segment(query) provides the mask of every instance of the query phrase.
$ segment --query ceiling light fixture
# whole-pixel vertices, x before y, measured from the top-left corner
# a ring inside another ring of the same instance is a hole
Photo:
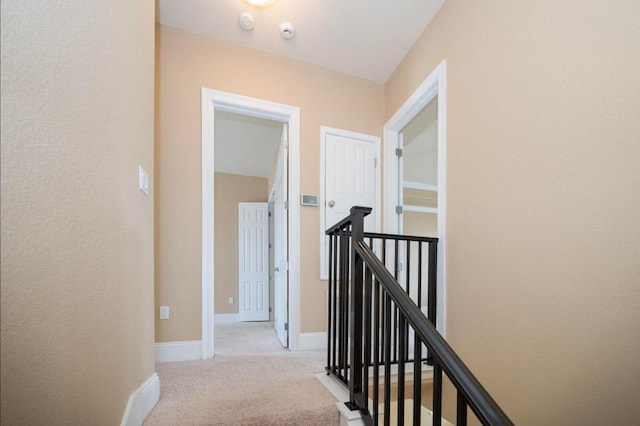
[[[273,4],[278,0],[243,0],[249,5],[261,8],[265,8]]]

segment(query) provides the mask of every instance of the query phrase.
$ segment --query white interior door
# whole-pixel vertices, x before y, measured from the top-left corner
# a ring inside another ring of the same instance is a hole
[[[446,223],[446,157],[447,124],[446,115],[446,82],[447,68],[444,59],[407,99],[405,103],[398,109],[384,126],[385,146],[384,165],[385,169],[384,206],[385,232],[438,236],[437,253],[437,328],[446,337],[446,305],[445,301],[447,252]],[[422,139],[421,135],[430,134],[436,143],[430,147],[435,162],[429,165],[425,162],[425,156],[416,151],[429,147],[417,141],[409,142],[414,138]],[[409,123],[422,114],[430,115],[433,125],[421,126],[411,131]],[[426,176],[412,177],[407,172],[412,170],[430,174],[431,178]],[[419,164],[415,168],[407,163],[415,161]],[[398,215],[399,206],[405,214]],[[428,106],[433,100],[435,105]]]
[[[274,181],[273,207],[274,221],[274,263],[273,267],[274,279],[274,326],[279,339],[283,347],[288,347],[288,231],[288,160],[287,156],[288,130],[286,123],[283,128],[283,133],[277,162],[276,175]]]
[[[398,217],[398,229],[401,234],[408,235],[431,237],[438,237],[438,139],[437,128],[438,122],[437,95],[403,127],[398,135],[398,146],[400,155],[397,156],[399,177],[397,190],[398,196],[398,204],[402,209],[397,209]],[[423,292],[421,301],[417,301],[417,286],[412,286],[410,296],[421,306],[426,314],[427,293]],[[416,282],[418,278],[417,269],[411,267],[409,281]],[[422,282],[427,282],[428,269],[425,265],[422,269]],[[417,264],[417,253],[413,249],[410,261],[412,266]],[[401,273],[398,281],[405,287],[407,278],[405,273]],[[400,245],[400,259],[405,259],[405,245]],[[400,267],[405,268],[401,263]]]
[[[239,256],[238,260],[239,272],[239,321],[269,321],[269,272],[268,237],[268,203],[239,203],[238,213],[239,235]]]
[[[398,205],[403,207],[398,210],[398,222],[400,233],[405,234],[438,237],[438,136],[437,132],[438,124],[437,95],[403,127],[398,136],[398,147],[402,154],[398,156]]]
[[[321,279],[327,279],[327,254],[326,239],[324,231],[350,214],[350,208],[356,205],[373,208],[370,215],[365,218],[365,231],[373,232],[377,231],[378,218],[380,214],[377,201],[378,185],[378,159],[380,139],[374,136],[364,135],[337,129],[323,128],[324,162],[324,198],[322,232],[323,246],[321,250]]]

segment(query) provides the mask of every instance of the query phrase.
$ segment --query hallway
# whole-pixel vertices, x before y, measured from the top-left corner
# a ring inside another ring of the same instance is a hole
[[[235,323],[218,324],[215,329],[216,355],[213,359],[188,362],[156,364],[161,384],[161,397],[157,405],[146,420],[145,425],[331,425],[338,425],[339,419],[335,399],[313,375],[324,370],[325,352],[290,352],[280,346],[271,322]]]

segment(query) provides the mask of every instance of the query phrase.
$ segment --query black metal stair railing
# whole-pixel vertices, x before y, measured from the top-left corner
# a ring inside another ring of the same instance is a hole
[[[436,272],[437,238],[365,232],[363,238],[371,248],[377,250],[381,259],[394,273],[396,280],[402,281],[404,289],[421,309],[426,311],[429,319],[435,326],[436,322]],[[351,228],[351,221],[349,217],[325,231],[329,238],[328,317],[328,367],[332,374],[347,384],[349,371],[349,340],[350,318],[348,314],[350,307],[350,256],[352,247]],[[391,363],[397,366],[399,357],[399,334],[396,327],[392,327],[390,336],[391,346]],[[373,367],[373,350],[382,351],[382,346],[376,345],[368,348],[369,358],[368,366]],[[394,305],[391,309],[393,325],[399,321],[399,309]],[[367,312],[365,318],[372,319],[371,312]],[[367,215],[371,209],[363,210]],[[368,309],[369,305],[365,304],[364,309]],[[428,361],[426,355],[423,361]]]
[[[389,426],[391,418],[391,366],[397,364],[396,424],[405,424],[405,418],[410,419],[415,426],[421,424],[422,408],[422,367],[427,359],[433,367],[432,425],[440,425],[442,420],[443,389],[443,372],[448,377],[457,391],[457,425],[466,425],[468,409],[485,425],[513,425],[511,421],[464,364],[436,329],[435,292],[437,240],[363,233],[364,218],[372,209],[363,207],[352,207],[350,216],[327,230],[330,240],[328,349],[327,356],[327,374],[332,374],[348,386],[350,395],[349,408],[361,411],[365,423],[377,425],[383,415],[382,423]],[[427,271],[427,292],[428,318],[423,314],[421,287],[423,258],[419,255],[418,267],[411,270],[411,245],[416,242],[420,254],[422,244],[428,244]],[[393,274],[387,269],[385,251],[388,240],[395,246],[393,260]],[[404,380],[406,366],[413,366],[412,378],[408,381]],[[380,258],[374,251],[376,239],[382,241]],[[411,412],[405,414],[405,401],[413,401]],[[398,268],[400,258],[407,265],[403,271]],[[400,272],[405,274],[404,286],[399,283]],[[400,241],[407,242],[403,250],[396,248]],[[415,287],[409,284],[415,280]]]

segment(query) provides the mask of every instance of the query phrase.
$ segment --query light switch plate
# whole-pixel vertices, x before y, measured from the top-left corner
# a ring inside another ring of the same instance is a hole
[[[149,196],[149,178],[147,173],[145,169],[141,166],[139,166],[139,189],[147,196]]]

